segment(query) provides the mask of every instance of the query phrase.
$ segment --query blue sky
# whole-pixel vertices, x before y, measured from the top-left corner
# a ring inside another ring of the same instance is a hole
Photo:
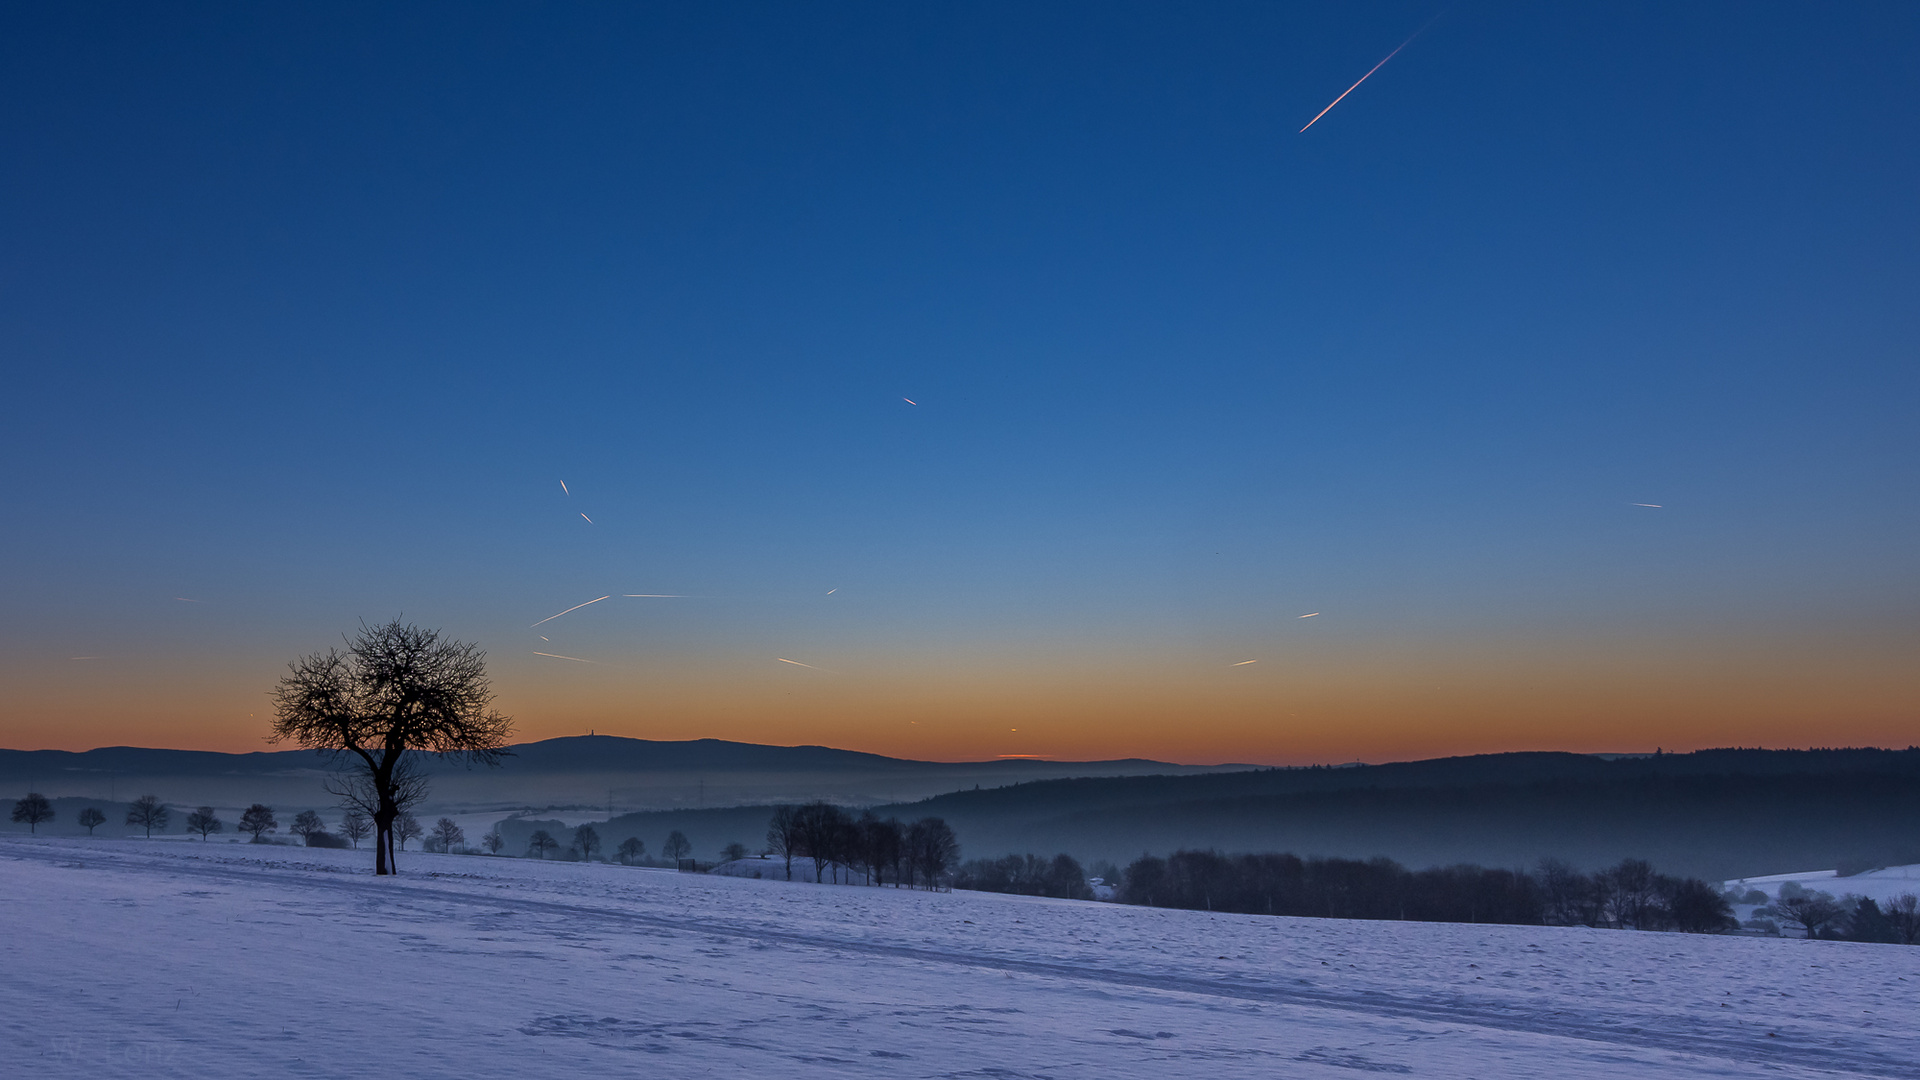
[[[1680,741],[1890,742],[1915,720],[1916,210],[1920,17],[1908,6],[1068,5],[863,6],[15,7],[0,17],[0,446],[5,455],[0,622],[9,746],[123,741],[242,748],[281,663],[398,612],[488,645],[503,695],[529,733],[711,734],[941,756],[991,756],[988,714],[1059,726],[1045,753],[1283,760],[1541,745],[1604,749],[1674,730]],[[1277,674],[1235,689],[1231,719],[1139,717],[1097,736],[1139,694],[1193,692],[1249,656]],[[1440,714],[1372,690],[1426,664],[1458,672],[1458,697]],[[789,712],[768,658],[800,651],[841,680]],[[689,593],[685,602],[609,601],[529,636],[529,623],[584,599],[628,592]],[[957,727],[922,746],[887,726],[920,708]],[[1420,36],[1304,134],[1298,128],[1422,25]],[[1573,725],[1593,684],[1651,687]],[[1337,718],[1283,720],[1305,699],[1351,703]],[[591,669],[532,657],[558,640]],[[1649,679],[1647,654],[1691,672]]]

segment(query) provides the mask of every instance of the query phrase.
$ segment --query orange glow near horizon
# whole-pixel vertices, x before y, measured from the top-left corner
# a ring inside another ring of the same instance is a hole
[[[1262,658],[1260,665],[1223,667],[1222,658],[1160,654],[1094,659],[1040,656],[818,656],[828,666],[807,668],[757,656],[617,658],[589,653],[593,665],[559,664],[537,656],[494,658],[499,706],[517,719],[516,742],[597,732],[658,740],[713,738],[782,745],[823,745],[920,760],[957,761],[1032,756],[1064,761],[1138,757],[1185,763],[1301,764],[1399,760],[1510,750],[1625,752],[1730,746],[1910,745],[1916,742],[1916,682],[1898,640],[1869,637],[1818,649],[1773,640],[1681,649],[1657,643],[1524,643],[1447,647],[1387,644]],[[0,723],[7,748],[81,750],[112,744],[240,752],[269,750],[267,694],[280,665],[232,660],[214,669],[188,670],[162,663],[88,665],[84,678],[59,667],[46,679],[15,678]]]

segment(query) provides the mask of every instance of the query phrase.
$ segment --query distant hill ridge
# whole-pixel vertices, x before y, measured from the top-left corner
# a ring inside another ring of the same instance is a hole
[[[1734,775],[1771,776],[1867,772],[1920,775],[1920,748],[1713,749],[1654,755],[1603,755],[1550,751],[1499,752],[1377,764],[1269,767],[1249,764],[1189,765],[1138,758],[1075,761],[1019,758],[964,762],[925,761],[815,745],[784,746],[709,739],[671,741],[591,735],[562,737],[514,745],[501,770],[506,773],[713,771],[860,773],[988,768],[1013,774],[1052,773],[1079,765],[1100,767],[1103,777],[1036,780],[1032,797],[1045,798],[1050,784],[1110,785],[1134,798],[1144,793],[1139,777],[1163,776],[1167,795],[1203,786],[1209,798],[1243,792],[1316,791],[1374,787],[1422,787],[1661,776]],[[0,749],[0,783],[72,772],[128,775],[219,776],[313,773],[328,768],[326,756],[301,749],[240,753],[115,746],[82,751]],[[435,771],[465,771],[458,763],[434,762]]]
[[[998,770],[1041,772],[1076,765],[1137,766],[1144,771],[1249,770],[1260,766],[1245,764],[1197,766],[1134,758],[1079,762],[1036,759],[995,759],[973,762],[932,762],[815,745],[784,746],[709,739],[663,741],[614,736],[591,735],[562,737],[514,745],[502,768],[514,772],[581,772],[689,770],[782,771],[895,771],[903,769],[947,770],[965,767],[991,767]],[[0,749],[0,780],[68,771],[107,772],[134,775],[263,775],[324,769],[328,763],[324,755],[301,749],[239,753],[116,746],[83,751]],[[459,764],[436,763],[437,770],[460,770]]]

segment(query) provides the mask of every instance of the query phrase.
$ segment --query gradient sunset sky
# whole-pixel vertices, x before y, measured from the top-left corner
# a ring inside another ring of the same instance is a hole
[[[266,749],[267,693],[289,660],[396,614],[481,644],[522,739],[581,733],[823,744],[935,760],[1014,754],[1286,763],[1386,760],[1502,749],[1635,750],[1920,743],[1920,7],[1910,4],[1463,4],[281,5],[13,4],[0,11],[0,687],[0,747]],[[1304,134],[1303,124],[1423,25],[1422,34]]]

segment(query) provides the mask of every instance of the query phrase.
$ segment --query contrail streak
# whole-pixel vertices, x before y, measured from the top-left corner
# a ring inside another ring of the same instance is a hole
[[[831,595],[837,592],[837,588],[828,590],[827,595]]]
[[[1434,18],[1384,58],[1311,120],[1299,131],[1303,133],[1374,73],[1401,51],[1416,38],[1440,16]]]
[[[1663,508],[1662,504],[1631,503],[1630,505],[1649,508]]]
[[[917,403],[911,399],[903,397],[902,400],[911,405],[917,405]]]
[[[533,624],[532,627],[536,627],[578,609],[608,598],[612,595],[611,594],[588,601],[570,608]]]
[[[563,493],[570,497],[570,491],[565,483],[563,479],[560,482],[563,489]]]
[[[1313,613],[1308,613],[1296,617],[1298,618],[1306,618],[1318,616],[1321,612],[1315,612]]]
[[[805,667],[816,670],[823,670],[811,665],[783,658],[774,658],[782,662],[787,663],[792,665]]]
[[[591,525],[593,520],[583,513],[579,515]]]
[[[684,598],[685,594],[621,594],[625,597],[638,598]]]
[[[1242,666],[1257,663],[1257,659],[1251,659],[1246,661],[1238,662],[1228,666]]]
[[[555,654],[535,651],[534,655],[570,660],[571,661],[585,663],[592,663],[592,661],[559,654]]]

